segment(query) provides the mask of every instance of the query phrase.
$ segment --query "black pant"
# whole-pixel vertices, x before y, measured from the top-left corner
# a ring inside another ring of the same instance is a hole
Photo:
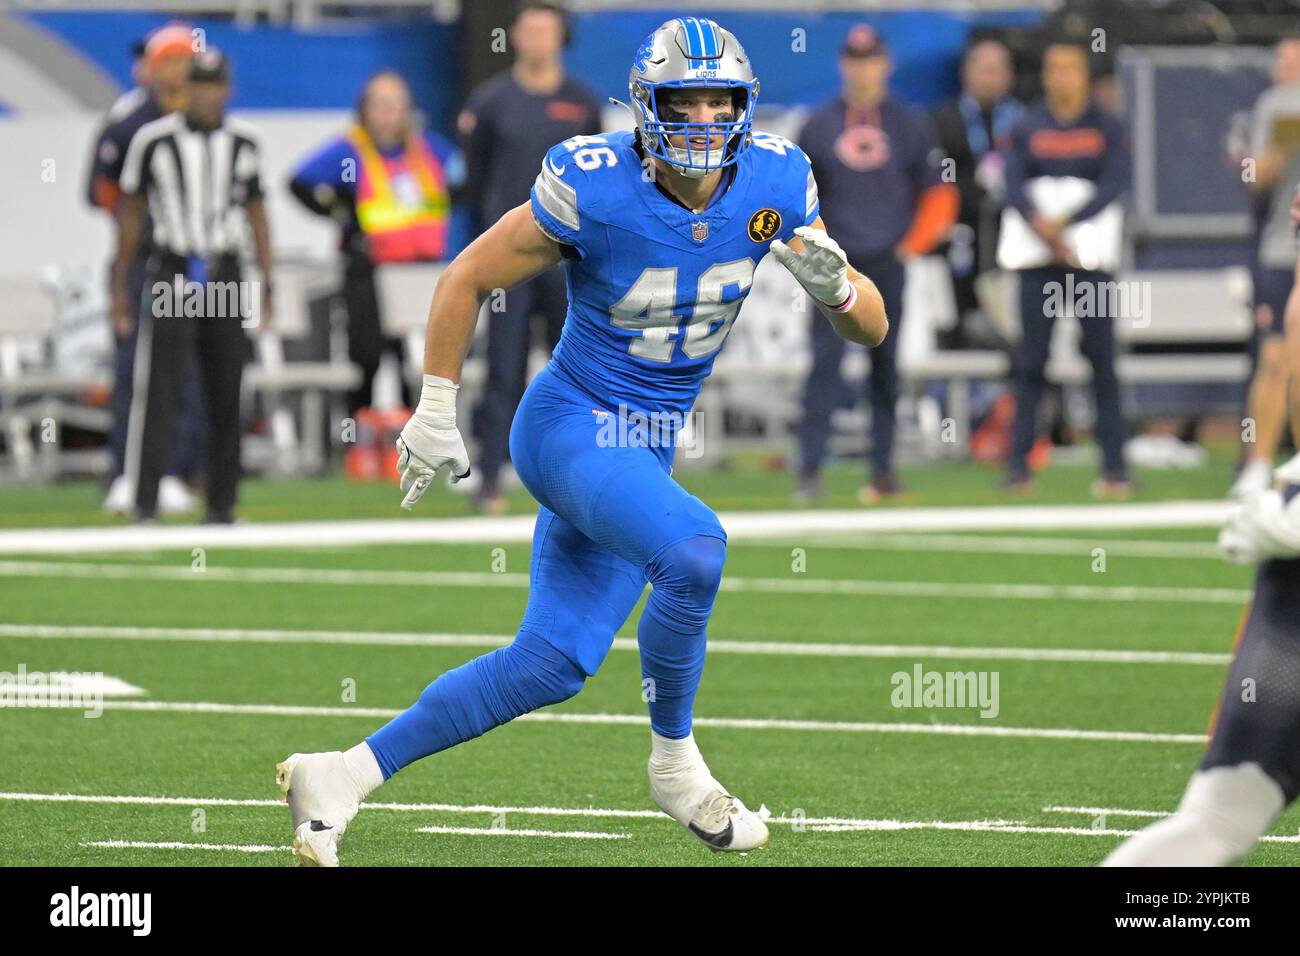
[[[348,343],[349,359],[358,366],[361,372],[361,381],[358,388],[349,393],[349,415],[354,416],[358,409],[370,406],[373,400],[373,383],[384,352],[391,352],[398,361],[402,400],[407,407],[413,407],[411,391],[408,386],[402,365],[402,339],[387,336],[383,333],[375,279],[375,270],[368,258],[353,255],[348,260],[343,287],[343,296],[348,319]]]
[[[868,256],[848,255],[849,262],[874,282],[882,296],[891,329],[882,344],[871,349],[867,393],[871,409],[871,468],[873,477],[880,478],[892,473],[892,455],[899,388],[896,359],[901,323],[905,268],[890,251]],[[812,363],[803,393],[803,417],[800,428],[801,474],[810,478],[820,469],[830,434],[830,417],[833,410],[844,403],[845,388],[840,372],[845,343],[818,309],[810,303]]]
[[[1073,284],[1067,284],[1067,270],[1058,266],[1025,270],[1020,273],[1020,305],[1022,335],[1017,356],[1016,383],[1016,408],[1012,447],[1007,469],[1013,476],[1022,477],[1028,474],[1027,458],[1036,438],[1038,409],[1047,383],[1045,371],[1048,360],[1053,327],[1057,317],[1054,302],[1063,300],[1062,290],[1081,289],[1089,282],[1098,290],[1113,279],[1108,273],[1074,270]],[[1126,478],[1123,448],[1127,432],[1121,406],[1120,388],[1115,367],[1114,316],[1107,314],[1078,318],[1082,334],[1081,350],[1092,366],[1096,413],[1096,436],[1102,452],[1104,470],[1109,477]],[[1093,301],[1106,302],[1108,297],[1098,292]]]
[[[226,517],[235,505],[240,467],[240,387],[249,344],[242,328],[244,300],[237,258],[226,258],[215,263],[205,284],[182,287],[175,277],[186,275],[186,261],[162,254],[151,262],[139,323],[134,399],[128,435],[128,470],[135,463],[137,516],[145,518],[155,515],[159,482],[167,460],[173,423],[179,407],[185,379],[196,351],[209,418],[207,449],[207,508],[210,516]]]
[[[112,459],[111,479],[124,475],[128,425],[133,394],[133,381],[138,323],[127,336],[121,338],[115,333],[114,378],[111,404],[113,424],[107,439]],[[206,428],[205,414],[196,380],[187,375],[180,413],[176,416],[171,448],[164,474],[186,476],[201,469],[200,452]],[[129,285],[129,301],[140,305],[148,271],[147,254],[133,265]]]
[[[545,320],[545,339],[548,350],[553,350],[560,337],[567,311],[566,271],[554,267],[504,294],[501,311],[493,311],[494,299],[490,296],[485,303],[487,318],[487,384],[474,416],[474,433],[480,445],[476,469],[481,470],[485,489],[495,490],[500,469],[509,456],[509,432],[514,415],[527,383],[527,363],[531,339],[529,322],[533,314],[540,313]]]

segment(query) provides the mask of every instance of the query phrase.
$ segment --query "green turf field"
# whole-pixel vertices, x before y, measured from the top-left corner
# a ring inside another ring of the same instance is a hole
[[[775,821],[769,847],[744,856],[714,855],[651,808],[644,773],[649,744],[632,616],[601,671],[575,699],[410,767],[377,792],[343,840],[344,865],[538,864],[757,865],[818,864],[1094,865],[1129,830],[1174,807],[1197,760],[1251,576],[1215,558],[1209,529],[814,536],[733,542],[710,633],[711,651],[697,707],[697,739],[716,776],[752,807],[766,803]],[[191,550],[0,557],[0,670],[103,672],[143,691],[106,703],[98,719],[71,709],[8,709],[0,714],[0,864],[291,865],[289,817],[274,785],[274,764],[290,752],[347,748],[413,700],[432,677],[510,638],[526,602],[526,543],[204,551],[201,571]],[[893,675],[917,668],[997,677],[997,716],[981,717],[976,707],[896,707]],[[1300,812],[1291,810],[1249,862],[1288,865],[1300,861]],[[280,517],[341,516],[339,508],[308,508],[284,486],[264,485],[248,496]],[[354,485],[318,484],[316,500],[351,501]],[[358,497],[362,514],[393,497],[391,489],[367,488]],[[1168,476],[1208,490],[1219,474]],[[1086,485],[1086,471],[1062,469],[1061,486]],[[941,492],[944,476],[927,473],[915,485]],[[835,481],[848,497],[857,479],[845,471]],[[782,506],[784,492],[769,478],[765,494]]]

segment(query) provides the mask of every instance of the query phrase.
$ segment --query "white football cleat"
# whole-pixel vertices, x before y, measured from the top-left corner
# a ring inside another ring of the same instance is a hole
[[[177,476],[165,475],[159,480],[157,505],[159,513],[169,515],[187,514],[195,510],[197,502],[193,495],[182,481]]]
[[[338,867],[339,861],[337,851],[339,842],[358,810],[357,787],[340,751],[308,754],[293,754],[277,765],[277,782],[289,807],[294,828],[293,853],[301,867]]]
[[[1271,461],[1266,459],[1252,458],[1245,463],[1229,492],[1229,499],[1236,501],[1244,501],[1255,493],[1270,489],[1273,485],[1273,470]]]
[[[112,482],[103,503],[103,510],[108,514],[124,516],[129,516],[135,507],[135,490],[134,485],[126,475],[119,475]]]
[[[758,812],[749,810],[742,801],[726,792],[701,764],[693,773],[656,774],[652,763],[649,772],[651,795],[657,805],[714,851],[746,852],[766,845],[770,835],[764,819],[771,814],[762,806]]]

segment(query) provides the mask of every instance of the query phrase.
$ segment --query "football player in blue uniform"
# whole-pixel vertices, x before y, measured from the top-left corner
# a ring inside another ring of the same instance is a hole
[[[570,138],[548,151],[528,202],[510,211],[451,263],[438,282],[428,321],[423,394],[398,443],[403,508],[413,507],[442,468],[455,480],[469,475],[470,463],[456,423],[457,385],[481,303],[493,290],[510,288],[563,260],[568,273],[569,314],[550,364],[530,383],[513,422],[509,443],[518,474],[540,505],[533,544],[528,605],[514,642],[439,676],[410,708],[347,752],[291,755],[277,770],[290,807],[300,864],[337,865],[337,842],[364,797],[407,764],[475,737],[522,714],[571,698],[598,669],[648,582],[654,587],[637,626],[643,681],[651,722],[650,791],[657,806],[714,850],[747,851],[767,842],[764,821],[712,777],[692,736],[692,709],[704,662],[706,627],[722,575],[727,536],[714,512],[670,477],[675,440],[750,288],[756,265],[770,250],[810,293],[840,336],[868,346],[880,344],[888,327],[881,296],[824,231],[808,157],[788,140],[752,130],[759,84],[736,37],[709,19],[672,19],[651,34],[636,53],[629,84],[636,131]]]

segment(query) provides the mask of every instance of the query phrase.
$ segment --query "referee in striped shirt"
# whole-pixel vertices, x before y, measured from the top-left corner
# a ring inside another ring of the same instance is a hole
[[[255,134],[248,126],[224,115],[230,89],[228,63],[222,54],[210,49],[195,56],[190,69],[191,95],[188,108],[144,125],[130,142],[119,182],[124,196],[117,254],[112,271],[112,321],[119,334],[126,334],[137,320],[140,324],[127,437],[126,472],[136,485],[136,521],[154,520],[159,483],[190,353],[196,349],[209,412],[206,523],[232,523],[240,465],[240,384],[249,346],[243,328],[269,323],[272,263]],[[139,247],[146,210],[152,222],[153,243],[143,295],[137,304],[128,300],[130,267]],[[247,219],[263,281],[259,284],[242,282],[240,252]]]

